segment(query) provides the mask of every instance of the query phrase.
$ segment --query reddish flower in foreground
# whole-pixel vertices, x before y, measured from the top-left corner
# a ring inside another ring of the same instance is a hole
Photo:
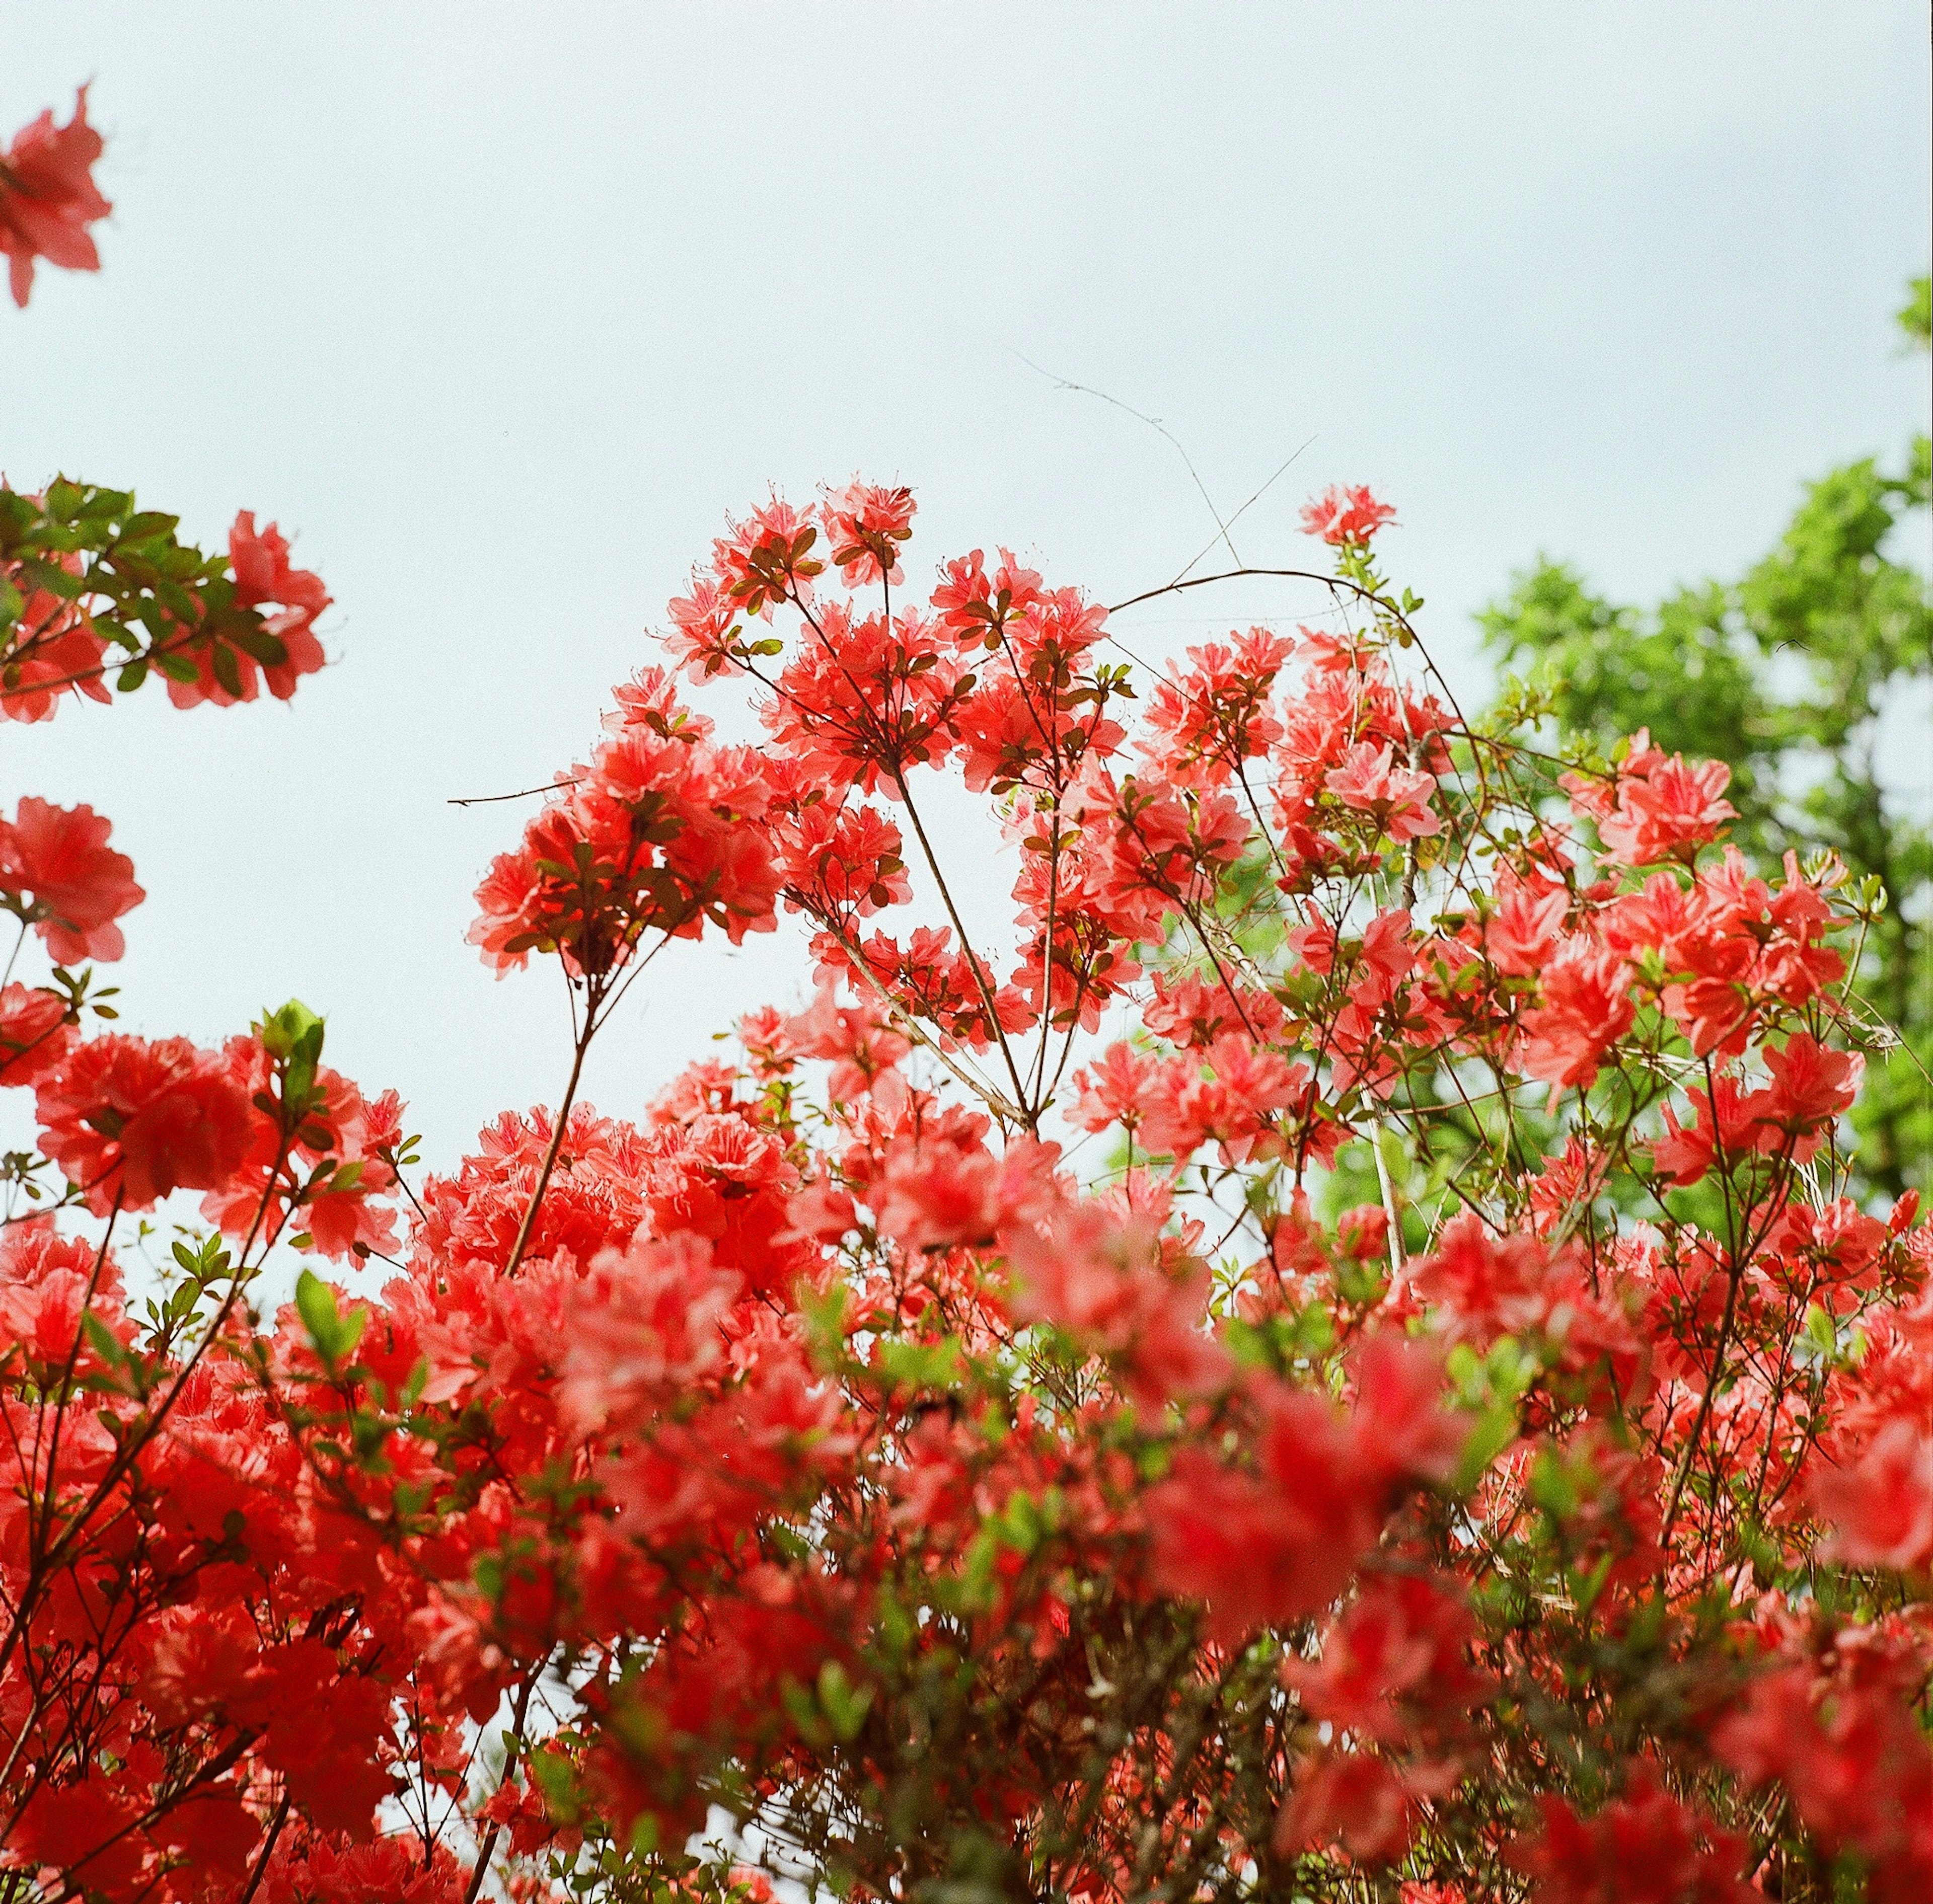
[[[910,490],[903,486],[888,488],[863,483],[856,479],[843,489],[826,491],[820,515],[833,542],[832,558],[847,587],[855,587],[883,579],[896,587],[903,581],[897,545],[909,540],[916,505]]]
[[[1775,1779],[1784,1785],[1798,1818],[1829,1852],[1842,1847],[1855,1850],[1868,1866],[1867,1893],[1879,1904],[1903,1904],[1925,1898],[1933,1885],[1933,1755],[1904,1701],[1882,1686],[1857,1684],[1858,1629],[1845,1629],[1837,1636],[1841,1662],[1852,1668],[1853,1683],[1806,1664],[1781,1667],[1755,1681],[1743,1706],[1724,1716],[1713,1731],[1712,1748],[1751,1786]]]
[[[1231,1467],[1201,1447],[1187,1447],[1147,1497],[1154,1539],[1153,1576],[1164,1589],[1207,1601],[1210,1632],[1219,1641],[1234,1641],[1260,1626],[1302,1617],[1330,1604],[1345,1588],[1358,1557],[1374,1543],[1388,1506],[1410,1486],[1441,1479],[1454,1465],[1462,1443],[1461,1427],[1441,1407],[1438,1365],[1426,1351],[1385,1338],[1373,1338],[1358,1357],[1358,1410],[1345,1417],[1326,1399],[1272,1380],[1254,1385],[1255,1468]]]
[[[1630,1028],[1635,1014],[1619,957],[1581,935],[1564,941],[1541,974],[1544,1004],[1523,1018],[1525,1039],[1517,1062],[1524,1074],[1551,1083],[1554,1095],[1568,1086],[1588,1090],[1610,1047]]]
[[[178,1038],[150,1041],[112,1035],[81,1044],[36,1093],[44,1150],[86,1194],[90,1208],[105,1215],[118,1200],[128,1212],[144,1210],[177,1188],[214,1190],[224,1187],[248,1151],[251,1114],[246,1096],[230,1077],[226,1059]]]
[[[1794,1033],[1781,1051],[1766,1048],[1763,1059],[1773,1080],[1768,1091],[1754,1094],[1743,1108],[1757,1110],[1758,1148],[1769,1152],[1789,1145],[1795,1162],[1809,1163],[1838,1115],[1851,1106],[1864,1069],[1862,1055],[1824,1047],[1805,1032]]]
[[[1366,485],[1332,485],[1319,497],[1312,499],[1300,513],[1304,531],[1333,545],[1368,542],[1383,525],[1395,519],[1395,508],[1378,500]]]
[[[21,799],[15,821],[0,822],[0,900],[33,924],[56,962],[73,965],[89,958],[105,962],[120,959],[125,950],[124,935],[113,920],[142,902],[146,893],[132,879],[132,860],[107,846],[112,822],[86,805],[64,809],[32,796]]]
[[[1680,754],[1667,757],[1650,745],[1648,732],[1640,729],[1616,779],[1615,791],[1603,781],[1570,773],[1559,777],[1576,809],[1595,819],[1609,857],[1626,866],[1640,866],[1675,858],[1691,864],[1701,846],[1718,838],[1737,810],[1722,797],[1732,775],[1723,761],[1708,761],[1688,764]]]
[[[1697,1182],[1716,1164],[1727,1170],[1752,1146],[1754,1135],[1750,1101],[1742,1095],[1736,1078],[1727,1072],[1715,1074],[1711,1092],[1688,1092],[1695,1122],[1689,1129],[1681,1125],[1675,1108],[1667,1104],[1663,1111],[1667,1132],[1652,1146],[1652,1161],[1661,1177],[1682,1188]]]
[[[76,1352],[87,1313],[125,1340],[120,1273],[113,1254],[77,1236],[58,1236],[49,1215],[17,1221],[0,1233],[0,1340],[10,1355],[17,1348],[24,1350],[30,1359],[57,1367]],[[83,1344],[80,1353],[92,1359],[98,1352]]]
[[[1829,1557],[1844,1564],[1922,1572],[1933,1568],[1933,1437],[1920,1425],[1901,1418],[1887,1423],[1855,1461],[1817,1474],[1811,1485],[1811,1502],[1823,1517],[1838,1524],[1838,1531],[1826,1547]]]
[[[0,159],[0,251],[8,257],[11,290],[17,307],[28,303],[37,257],[66,269],[92,271],[99,269],[98,252],[86,227],[113,209],[92,181],[91,168],[104,149],[101,137],[86,120],[86,87],[77,91],[74,113],[66,127],[56,128],[50,108],[17,134],[10,151]]]
[[[1402,842],[1438,832],[1441,822],[1428,803],[1437,784],[1433,776],[1393,765],[1393,749],[1387,743],[1380,748],[1365,740],[1352,747],[1341,765],[1329,771],[1324,784],[1348,806],[1373,813],[1393,841]]]
[[[1312,1716],[1358,1737],[1397,1746],[1405,1741],[1417,1712],[1469,1706],[1484,1696],[1485,1683],[1469,1668],[1463,1653],[1475,1628],[1460,1597],[1442,1581],[1409,1575],[1372,1582],[1325,1636],[1319,1663],[1291,1656],[1284,1661],[1282,1675]]]
[[[1413,1795],[1395,1769],[1380,1758],[1351,1752],[1318,1757],[1303,1768],[1292,1797],[1279,1815],[1275,1836],[1276,1849],[1284,1854],[1330,1842],[1339,1842],[1351,1857],[1372,1864],[1387,1863],[1400,1857],[1407,1847],[1414,1820]]]
[[[1760,1896],[1740,1875],[1747,1846],[1742,1836],[1719,1830],[1663,1788],[1650,1767],[1640,1765],[1632,1773],[1626,1795],[1583,1820],[1563,1798],[1550,1794],[1541,1800],[1545,1827],[1541,1836],[1514,1848],[1511,1861],[1532,1881],[1535,1904],[1743,1904]]]
[[[72,1041],[71,1029],[65,1024],[67,1007],[61,996],[54,992],[30,988],[16,982],[0,990],[0,1085],[25,1086],[35,1082],[58,1064]]]

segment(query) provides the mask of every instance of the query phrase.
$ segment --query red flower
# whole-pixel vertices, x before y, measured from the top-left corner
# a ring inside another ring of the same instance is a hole
[[[773,930],[780,876],[770,829],[747,822],[763,818],[769,794],[765,763],[751,750],[686,740],[660,709],[661,734],[648,722],[621,728],[527,825],[520,850],[498,856],[476,894],[482,912],[469,935],[500,975],[525,966],[531,950],[559,952],[574,972],[604,973],[625,961],[647,932],[695,938],[708,921],[738,944],[747,932]]]
[[[1547,1246],[1535,1236],[1514,1233],[1492,1239],[1477,1212],[1466,1210],[1444,1224],[1435,1252],[1414,1266],[1411,1284],[1422,1300],[1447,1310],[1454,1330],[1481,1339],[1531,1326],[1547,1304],[1551,1260]]]
[[[1684,1130],[1668,1104],[1664,1110],[1669,1134],[1652,1145],[1653,1162],[1661,1173],[1681,1186],[1696,1183],[1722,1157],[1729,1166],[1750,1152],[1788,1153],[1798,1164],[1809,1162],[1838,1114],[1853,1103],[1864,1069],[1862,1056],[1823,1047],[1806,1033],[1793,1034],[1782,1051],[1766,1048],[1762,1054],[1774,1080],[1770,1086],[1744,1096],[1734,1076],[1721,1071],[1715,1076],[1712,1095],[1694,1090],[1689,1094],[1696,1119],[1695,1129]]]
[[[1688,1131],[1680,1125],[1675,1108],[1667,1102],[1663,1108],[1668,1134],[1652,1145],[1652,1162],[1661,1178],[1682,1188],[1697,1183],[1718,1163],[1727,1170],[1735,1167],[1739,1159],[1755,1146],[1751,1107],[1759,1093],[1750,1100],[1742,1095],[1736,1078],[1725,1071],[1714,1074],[1711,1093],[1694,1090],[1688,1094],[1694,1115],[1694,1126]]]
[[[1210,1634],[1220,1643],[1237,1641],[1260,1625],[1282,1623],[1319,1611],[1343,1593],[1360,1555],[1375,1544],[1388,1508],[1410,1487],[1441,1479],[1455,1464],[1464,1438],[1462,1425],[1442,1407],[1440,1368],[1429,1353],[1383,1337],[1366,1343],[1358,1363],[1357,1409],[1344,1416],[1327,1398],[1270,1379],[1253,1385],[1255,1467],[1234,1467],[1199,1445],[1184,1447],[1165,1479],[1147,1491],[1147,1512],[1153,1538],[1153,1576],[1163,1590],[1207,1601]]]
[[[1123,1040],[1110,1045],[1091,1068],[1075,1071],[1072,1082],[1080,1095],[1072,1115],[1074,1122],[1088,1131],[1101,1131],[1117,1122],[1131,1133],[1144,1122],[1155,1101],[1159,1063],[1152,1056]]]
[[[1730,767],[1722,761],[1706,761],[1688,766],[1681,754],[1667,757],[1650,746],[1648,731],[1640,730],[1616,778],[1615,793],[1601,780],[1569,773],[1559,777],[1576,809],[1595,819],[1609,858],[1624,865],[1639,866],[1675,858],[1691,865],[1701,846],[1718,837],[1727,821],[1736,817],[1736,809],[1721,797],[1732,776]]]
[[[392,1090],[369,1102],[354,1083],[326,1066],[317,1066],[313,1080],[320,1099],[311,1104],[286,1156],[277,1123],[266,1116],[253,1119],[249,1152],[222,1185],[211,1187],[201,1206],[202,1215],[232,1237],[242,1237],[257,1225],[307,1235],[320,1254],[338,1260],[358,1250],[386,1252],[394,1248],[394,1212],[379,1203],[395,1189],[395,1174],[383,1153],[394,1154],[402,1137],[401,1103]],[[231,1038],[222,1056],[233,1086],[251,1105],[273,1092],[273,1064],[259,1036]],[[286,1164],[293,1166],[300,1188],[291,1199]]]
[[[1796,1032],[1790,1038],[1782,1051],[1767,1048],[1763,1056],[1773,1080],[1768,1090],[1754,1093],[1743,1107],[1756,1112],[1758,1149],[1771,1152],[1789,1147],[1795,1162],[1809,1162],[1838,1114],[1852,1104],[1864,1069],[1862,1056],[1824,1047],[1805,1032]]]
[[[1632,1771],[1625,1796],[1607,1804],[1588,1820],[1580,1818],[1566,1800],[1552,1794],[1541,1799],[1545,1826],[1541,1836],[1512,1846],[1511,1863],[1533,1880],[1533,1904],[1747,1904],[1760,1894],[1742,1879],[1747,1842],[1739,1834],[1724,1832],[1664,1791],[1651,1767],[1640,1763]]]
[[[714,542],[714,576],[726,596],[747,614],[769,617],[774,604],[789,599],[803,605],[811,599],[813,578],[823,572],[824,563],[807,555],[817,537],[811,505],[797,511],[774,495],[764,507],[754,509],[747,521],[728,523],[729,535]]]
[[[90,1209],[106,1215],[117,1200],[129,1212],[144,1210],[177,1188],[220,1190],[242,1164],[248,1148],[252,1114],[245,1094],[230,1080],[226,1059],[178,1038],[154,1041],[113,1035],[81,1044],[37,1092],[36,1107],[44,1151],[86,1194]]]
[[[1563,941],[1541,973],[1544,1004],[1523,1016],[1525,1040],[1516,1063],[1523,1074],[1551,1083],[1554,1095],[1567,1086],[1588,1090],[1610,1047],[1630,1028],[1635,1014],[1619,955],[1580,935]]]
[[[58,1064],[73,1041],[73,1031],[65,1022],[68,1006],[58,993],[30,988],[16,982],[0,990],[0,1085],[24,1086],[35,1083]]]
[[[843,489],[825,491],[820,514],[832,542],[832,558],[849,588],[881,580],[896,587],[903,581],[897,545],[909,539],[915,503],[910,490],[903,486],[888,488],[855,480]]]
[[[89,958],[102,961],[117,960],[125,951],[124,935],[113,920],[142,902],[145,891],[132,881],[132,860],[107,847],[112,823],[85,804],[68,810],[29,796],[20,800],[16,820],[0,824],[0,901],[35,926],[56,962],[72,965]]]
[[[1396,1769],[1381,1758],[1360,1752],[1319,1755],[1301,1767],[1293,1794],[1279,1816],[1275,1836],[1275,1848],[1283,1855],[1324,1844],[1339,1842],[1351,1857],[1372,1865],[1390,1863],[1401,1857],[1408,1846],[1414,1820],[1414,1797]]]
[[[1153,770],[1184,784],[1222,785],[1249,758],[1261,755],[1282,735],[1283,728],[1269,707],[1269,695],[1283,665],[1294,650],[1293,641],[1264,628],[1252,628],[1244,635],[1231,635],[1232,648],[1218,643],[1189,648],[1186,672],[1170,671],[1156,686],[1146,718],[1158,735],[1140,743]]]
[[[1336,547],[1349,544],[1366,545],[1383,525],[1395,518],[1394,507],[1377,501],[1367,486],[1333,485],[1306,505],[1300,514],[1303,530]]]
[[[1198,1265],[1185,1262],[1178,1276],[1164,1263],[1155,1225],[1139,1215],[1120,1216],[1093,1200],[1073,1200],[1045,1209],[1025,1192],[1042,1182],[1009,1167],[1002,1184],[1002,1237],[1013,1281],[1011,1311],[1018,1321],[1051,1321],[1090,1351],[1115,1357],[1129,1392],[1154,1413],[1171,1397],[1209,1393],[1226,1382],[1231,1368],[1226,1352],[1199,1329],[1207,1300],[1207,1279]],[[1048,1146],[1032,1155],[1043,1174],[1052,1160]]]
[[[82,1237],[57,1236],[50,1215],[29,1219],[0,1233],[0,1341],[22,1346],[36,1360],[57,1366],[74,1352],[83,1330],[83,1313],[90,1313],[125,1341],[132,1332],[122,1311],[122,1284],[119,1269],[111,1252],[101,1254]]]
[[[1442,1578],[1396,1575],[1372,1583],[1324,1636],[1319,1663],[1291,1655],[1285,1659],[1281,1674],[1312,1716],[1364,1740],[1399,1746],[1408,1738],[1418,1715],[1452,1711],[1478,1702],[1489,1688],[1465,1659],[1475,1625],[1458,1592]]]
[[[1342,764],[1328,771],[1323,784],[1348,806],[1373,813],[1391,839],[1399,842],[1438,832],[1441,823],[1428,803],[1437,784],[1434,776],[1393,766],[1393,748],[1386,742],[1380,749],[1368,740],[1351,747]]]
[[[1799,1820],[1829,1852],[1843,1846],[1855,1849],[1867,1863],[1869,1893],[1877,1904],[1901,1904],[1925,1898],[1933,1882],[1933,1755],[1904,1699],[1883,1684],[1859,1683],[1859,1641],[1874,1635],[1852,1628],[1836,1636],[1840,1671],[1835,1674],[1813,1662],[1781,1667],[1754,1680],[1741,1707],[1726,1715],[1712,1730],[1712,1749],[1751,1786],[1775,1779],[1783,1786]]]
[[[320,671],[326,658],[312,625],[332,600],[320,577],[290,566],[290,542],[274,523],[257,533],[252,511],[239,512],[230,533],[230,561],[238,606],[263,612],[263,632],[281,645],[283,660],[262,661],[240,647],[229,646],[239,677],[239,694],[222,686],[215,673],[212,646],[186,655],[199,668],[196,680],[168,682],[169,697],[176,707],[185,708],[206,701],[221,707],[255,700],[264,681],[272,696],[285,701],[293,696],[298,677]]]
[[[100,677],[106,641],[80,605],[62,591],[44,586],[46,566],[36,575],[16,557],[0,559],[0,581],[12,585],[23,599],[14,629],[5,641],[7,661],[0,695],[0,719],[32,722],[53,718],[68,690],[100,702],[111,701],[113,692]],[[84,574],[86,563],[77,551],[54,557],[50,565],[77,584]]]
[[[1496,909],[1484,924],[1484,948],[1499,972],[1511,976],[1533,976],[1547,963],[1557,942],[1568,906],[1568,896],[1563,887],[1520,881],[1506,864],[1499,867],[1495,890]]]
[[[65,269],[98,270],[98,253],[86,227],[113,209],[93,184],[90,169],[103,150],[103,140],[86,119],[86,87],[78,89],[74,116],[65,128],[55,128],[51,108],[20,131],[0,164],[0,249],[9,259],[11,290],[17,305],[24,308],[29,299],[37,256]]]
[[[1823,1470],[1812,1481],[1809,1494],[1820,1516],[1837,1524],[1838,1530],[1823,1549],[1825,1557],[1845,1565],[1923,1573],[1933,1568],[1933,1437],[1922,1425],[1902,1416],[1887,1422],[1858,1455],[1841,1466]]]

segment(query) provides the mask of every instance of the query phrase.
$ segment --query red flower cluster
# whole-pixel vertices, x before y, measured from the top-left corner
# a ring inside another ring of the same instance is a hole
[[[1531,1896],[1537,1904],[1740,1904],[1763,1894],[1742,1881],[1747,1845],[1742,1835],[1718,1830],[1664,1789],[1653,1769],[1641,1763],[1634,1768],[1628,1792],[1586,1821],[1564,1800],[1553,1795],[1544,1799],[1542,1834],[1514,1848],[1517,1867],[1533,1880]]]
[[[1305,532],[1335,546],[1366,545],[1380,528],[1395,518],[1394,508],[1377,500],[1367,486],[1333,485],[1320,497],[1312,500],[1302,511],[1302,524]]]
[[[1709,761],[1688,767],[1681,755],[1667,758],[1650,745],[1648,732],[1640,729],[1610,783],[1571,773],[1561,777],[1577,809],[1595,821],[1608,857],[1621,866],[1641,866],[1670,859],[1694,863],[1700,848],[1718,837],[1736,811],[1721,795],[1730,782],[1730,770],[1724,762]]]
[[[1917,1721],[1933,1657],[1929,1233],[1911,1204],[1862,1207],[1842,1125],[1862,1077],[1840,941],[1853,911],[1830,869],[1763,878],[1723,841],[1724,777],[1634,741],[1614,766],[1559,782],[1409,677],[1414,632],[1369,554],[1390,509],[1360,490],[1312,504],[1356,626],[1239,633],[1188,650],[1137,722],[1100,607],[1002,553],[949,560],[922,602],[906,596],[911,494],[856,481],[801,510],[775,497],[728,533],[669,614],[678,665],[750,691],[769,744],[733,747],[646,668],[482,883],[472,940],[499,974],[552,954],[579,1011],[562,1101],[493,1124],[455,1167],[420,1180],[394,1094],[370,1098],[323,1063],[320,1023],[293,1005],[221,1049],[82,1032],[82,981],[0,990],[0,1080],[34,1088],[41,1148],[7,1170],[91,1225],[11,1220],[0,1236],[0,1866],[113,1899],[281,1899],[760,1896],[695,1841],[721,1804],[855,1896],[885,1899],[940,1881],[1087,1899],[1284,1893],[1677,1899],[1919,1895],[1933,1876],[1933,1758]],[[689,1069],[630,1121],[577,1101],[588,1047],[660,946],[772,929],[785,909],[810,933],[810,1003],[743,1020],[734,1056]],[[110,957],[138,889],[97,815],[27,801],[0,833],[0,890],[54,956]],[[284,692],[311,665],[322,587],[244,518],[219,584],[277,646],[174,681],[183,702]],[[976,943],[928,794],[951,774],[1012,854],[1012,944]],[[139,1317],[116,1253],[130,1217],[196,1189],[204,1218]],[[305,1272],[278,1312],[260,1299],[287,1247],[392,1271],[353,1296]]]
[[[196,677],[191,680],[170,678],[169,694],[176,707],[187,707],[206,701],[220,706],[255,699],[263,683],[274,697],[286,701],[293,696],[298,677],[320,671],[325,658],[312,627],[331,599],[319,575],[290,566],[289,542],[273,523],[257,533],[252,511],[240,511],[229,534],[229,546],[236,606],[264,613],[261,633],[269,645],[231,649],[239,678],[224,683],[209,648],[195,650]]]
[[[60,1166],[98,1215],[121,1206],[132,1212],[146,1210],[179,1188],[218,1190],[227,1186],[242,1163],[251,1115],[248,1098],[230,1079],[222,1059],[177,1038],[152,1042],[112,1035],[79,1044],[36,1092],[36,1108],[45,1155]]]
[[[631,686],[612,737],[597,749],[588,765],[560,778],[558,791],[527,827],[520,851],[498,857],[477,895],[484,911],[470,935],[501,975],[525,966],[532,950],[560,954],[573,974],[603,979],[627,963],[647,935],[696,938],[708,921],[738,944],[748,931],[772,930],[780,877],[763,821],[771,800],[766,764],[750,749],[717,747],[708,740],[710,722],[695,720],[672,700],[663,674],[653,669]]]

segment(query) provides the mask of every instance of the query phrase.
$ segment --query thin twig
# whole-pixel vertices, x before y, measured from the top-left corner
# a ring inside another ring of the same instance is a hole
[[[1012,353],[1039,374],[1051,379],[1060,389],[1093,395],[1153,428],[1177,449],[1216,522],[1219,533],[1216,539],[1228,548],[1232,559],[1239,564],[1242,560],[1229,536],[1228,529],[1183,444],[1159,419],[1139,411],[1107,392],[1080,383],[1046,369],[1016,350]]]
[[[446,803],[460,807],[467,807],[478,804],[504,802],[549,792],[580,784],[582,776],[559,779],[511,792],[490,795],[452,798],[446,800]]]

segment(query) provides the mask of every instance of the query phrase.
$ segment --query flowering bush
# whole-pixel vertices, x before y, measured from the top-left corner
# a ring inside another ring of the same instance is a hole
[[[913,497],[855,481],[807,508],[773,499],[729,528],[669,613],[669,659],[690,682],[750,695],[773,746],[726,746],[662,667],[644,668],[482,883],[472,940],[501,975],[554,961],[576,1013],[557,1107],[504,1116],[450,1174],[420,1176],[400,1106],[330,1070],[320,1021],[292,1003],[215,1050],[110,1032],[91,971],[0,993],[0,1083],[33,1092],[39,1151],[8,1159],[0,1307],[0,1883],[11,1897],[266,1900],[769,1896],[768,1871],[870,1897],[1718,1899],[1923,1896],[1933,1874],[1933,1761],[1924,1733],[1933,1570],[1933,1245],[1912,1197],[1862,1206],[1844,1137],[1870,1031],[1851,1003],[1861,905],[1829,854],[1764,876],[1727,843],[1727,771],[1629,739],[1547,759],[1519,724],[1460,712],[1372,552],[1390,509],[1363,488],[1330,491],[1306,519],[1335,553],[1324,626],[1238,632],[1138,687],[1108,650],[1105,608],[1000,553],[948,560],[922,602],[905,578]],[[40,500],[0,494],[1,705],[32,719],[155,667],[184,705],[291,692],[314,665],[324,587],[243,515],[226,562],[186,549],[125,496],[57,483]],[[579,1101],[585,1053],[666,942],[777,929],[804,928],[813,1002],[741,1020],[733,1059],[692,1067],[630,1122]],[[56,960],[111,960],[140,890],[101,816],[27,799],[0,828],[0,894]],[[926,815],[944,775],[983,797],[1013,854],[1014,944],[974,944]],[[130,1218],[185,1189],[203,1215],[152,1294],[129,1288],[118,1258]],[[266,1270],[287,1249],[337,1266],[264,1314]]]

